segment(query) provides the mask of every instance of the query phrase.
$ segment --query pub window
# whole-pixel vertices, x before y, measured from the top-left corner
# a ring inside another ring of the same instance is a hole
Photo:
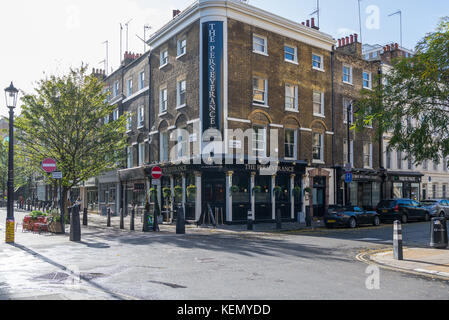
[[[285,132],[285,158],[288,159],[296,160],[297,158],[297,131],[293,129],[286,129]]]
[[[313,153],[313,160],[316,161],[322,161],[324,160],[323,149],[324,139],[324,135],[319,133],[313,133],[313,145],[312,149]]]
[[[267,47],[267,38],[262,36],[256,35],[254,33],[253,38],[253,52],[266,55],[268,54]]]
[[[324,117],[324,93],[319,91],[313,91],[313,112],[314,116]]]
[[[266,102],[268,101],[267,96],[267,86],[268,82],[267,80],[262,78],[254,77],[253,80],[253,103],[259,105],[265,105],[265,107],[268,103]]]
[[[295,86],[290,84],[286,84],[285,87],[285,109],[289,111],[298,111],[298,86]]]
[[[258,157],[265,157],[266,155],[266,127],[256,126],[254,127],[253,128],[253,144],[252,148],[253,150],[253,154],[257,156]]]

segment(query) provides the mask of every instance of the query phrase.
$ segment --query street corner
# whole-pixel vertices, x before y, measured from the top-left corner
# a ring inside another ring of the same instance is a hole
[[[387,249],[371,250],[362,252],[357,256],[357,260],[367,263],[373,263],[385,268],[395,271],[405,272],[410,274],[419,275],[442,280],[449,281],[449,250],[434,249],[428,248],[404,248],[403,253],[403,260],[398,260],[394,259],[393,249]]]

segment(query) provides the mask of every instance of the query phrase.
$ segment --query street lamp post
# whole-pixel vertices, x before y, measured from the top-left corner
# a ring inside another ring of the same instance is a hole
[[[9,149],[8,172],[8,182],[7,205],[6,234],[6,243],[14,243],[14,233],[15,229],[14,212],[14,109],[16,106],[18,94],[18,90],[14,87],[11,81],[11,85],[5,89],[6,105],[9,109]]]

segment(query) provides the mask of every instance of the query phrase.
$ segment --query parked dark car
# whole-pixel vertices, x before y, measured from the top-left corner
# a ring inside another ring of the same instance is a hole
[[[420,203],[422,207],[427,209],[430,213],[432,217],[449,217],[449,201],[444,199],[442,200],[424,200]]]
[[[425,207],[421,206],[419,202],[409,199],[398,199],[394,200],[384,200],[379,203],[377,207],[377,211],[380,216],[382,222],[398,220],[405,224],[412,220],[417,221],[430,221],[431,217],[430,211]]]
[[[326,227],[331,228],[339,226],[344,227],[356,228],[357,226],[366,225],[372,225],[376,226],[380,225],[381,221],[379,216],[377,212],[373,211],[366,211],[359,207],[355,206],[330,206],[328,210],[328,214],[325,220]]]

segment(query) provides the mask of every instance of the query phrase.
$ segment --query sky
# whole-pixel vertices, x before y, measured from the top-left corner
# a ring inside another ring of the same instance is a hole
[[[103,68],[106,57],[106,46],[105,41],[109,41],[109,71],[118,67],[120,59],[120,22],[123,26],[123,52],[126,51],[126,23],[132,19],[128,28],[128,50],[137,53],[143,53],[144,44],[137,36],[144,38],[144,25],[149,25],[153,28],[147,32],[147,37],[172,18],[172,10],[177,9],[183,10],[191,4],[193,0],[17,0],[0,2],[0,38],[2,42],[0,58],[0,89],[7,88],[12,80],[16,88],[32,94],[36,81],[48,75],[64,75],[71,67],[76,68],[86,62],[90,68]],[[400,41],[400,24],[399,15],[387,16],[401,9],[403,21],[403,46],[412,49],[425,34],[435,29],[440,18],[445,15],[449,15],[449,2],[445,0],[361,0],[363,43],[376,44],[383,44]],[[320,30],[338,39],[351,33],[359,32],[358,0],[320,0]],[[249,0],[249,4],[297,22],[301,22],[311,18],[310,14],[316,9],[317,0]],[[3,92],[0,99],[0,115],[8,115]]]

